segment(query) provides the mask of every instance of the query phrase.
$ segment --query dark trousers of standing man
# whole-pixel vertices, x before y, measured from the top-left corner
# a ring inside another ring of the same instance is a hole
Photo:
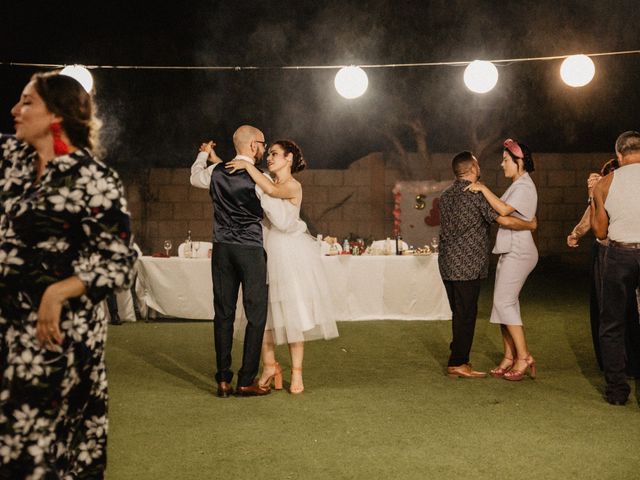
[[[237,387],[251,385],[259,370],[260,354],[266,321],[268,297],[266,263],[266,251],[261,247],[236,244],[214,243],[212,255],[212,271],[214,302],[214,338],[217,367],[216,382],[231,382],[233,375],[231,368],[232,359],[231,355],[236,307],[240,284],[243,289],[243,304],[247,322],[244,340],[242,365],[238,373]]]
[[[452,341],[450,345],[451,354],[448,362],[448,366],[459,366],[469,362],[469,357],[474,335],[477,315],[477,306],[480,290],[480,279],[465,281],[455,281],[443,280],[452,312]]]
[[[631,348],[638,343],[639,330],[638,325],[629,325],[628,316],[630,299],[635,298],[635,291],[640,283],[640,249],[618,247],[610,244],[607,250],[602,268],[603,281],[602,286],[602,299],[600,321],[600,344],[606,384],[606,397],[611,402],[623,402],[627,400],[630,391],[625,372],[625,356],[637,356],[640,352],[632,351],[626,352],[625,343]],[[625,335],[631,337],[625,341]]]

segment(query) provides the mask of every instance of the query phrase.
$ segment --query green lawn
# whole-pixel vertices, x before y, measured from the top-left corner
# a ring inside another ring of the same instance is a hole
[[[451,322],[368,321],[340,323],[338,340],[311,342],[306,347],[304,379],[306,390],[300,397],[277,391],[260,398],[216,398],[211,322],[166,322],[127,324],[110,328],[107,354],[110,388],[109,479],[215,479],[219,478],[302,479],[636,479],[640,477],[640,415],[634,387],[630,403],[623,407],[609,406],[602,398],[603,379],[594,361],[589,331],[587,281],[583,274],[539,273],[529,280],[520,299],[530,348],[538,364],[538,379],[513,382],[491,378],[476,380],[451,379],[445,376]],[[501,359],[500,329],[488,323],[491,302],[489,281],[482,294],[472,360],[477,368],[490,369]],[[279,347],[281,364],[289,366],[286,348]],[[242,352],[238,343],[234,348],[236,364]]]

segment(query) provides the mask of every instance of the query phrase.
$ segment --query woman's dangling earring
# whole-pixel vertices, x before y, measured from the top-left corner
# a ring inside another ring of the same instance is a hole
[[[49,126],[53,136],[54,155],[64,155],[69,153],[70,151],[69,145],[62,140],[62,130],[60,122],[54,122]]]

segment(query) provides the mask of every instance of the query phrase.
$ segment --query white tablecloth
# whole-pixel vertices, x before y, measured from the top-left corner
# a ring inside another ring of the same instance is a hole
[[[443,284],[439,272],[437,255],[421,256],[359,256],[342,255],[330,257],[323,257],[323,264],[332,288],[333,299],[338,320],[438,320],[451,319],[451,313]]]
[[[189,319],[213,319],[213,299],[211,273],[211,258],[185,258],[175,257],[165,258],[144,256],[139,258],[138,281],[142,295],[141,301],[154,311],[165,316]],[[154,317],[153,312],[149,312],[149,316]]]
[[[323,257],[323,262],[331,287],[338,320],[442,320],[451,318],[451,313],[438,269],[437,255],[423,256],[342,256]],[[138,280],[143,302],[150,308],[164,316],[191,319],[213,319],[213,301],[210,259],[158,258],[143,256],[140,260]]]

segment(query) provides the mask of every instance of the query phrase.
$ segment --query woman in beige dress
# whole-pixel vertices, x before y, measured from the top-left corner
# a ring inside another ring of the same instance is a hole
[[[538,254],[531,232],[527,230],[517,231],[499,228],[493,253],[500,254],[496,274],[491,322],[500,324],[504,349],[504,357],[498,366],[491,371],[492,376],[514,381],[522,380],[528,369],[532,379],[537,375],[535,361],[529,352],[526,341],[520,312],[519,295],[526,279],[537,263]],[[514,216],[523,220],[530,220],[535,216],[537,205],[537,191],[534,183],[529,175],[535,168],[529,147],[508,138],[504,143],[502,164],[504,175],[512,180],[512,184],[499,199],[485,184],[477,182],[467,187],[472,191],[482,193],[493,208],[502,216]]]

